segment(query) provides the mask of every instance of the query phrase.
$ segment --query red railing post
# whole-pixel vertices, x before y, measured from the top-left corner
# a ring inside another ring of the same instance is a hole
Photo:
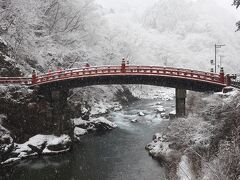
[[[36,71],[34,69],[32,72],[32,84],[36,84],[37,82],[37,78]]]
[[[126,72],[126,68],[125,59],[124,57],[122,60],[121,68],[121,72],[124,73]]]
[[[221,66],[220,75],[220,81],[223,85],[225,83],[224,72],[223,66],[222,68]]]
[[[166,74],[166,68],[164,66],[163,70],[163,74]]]

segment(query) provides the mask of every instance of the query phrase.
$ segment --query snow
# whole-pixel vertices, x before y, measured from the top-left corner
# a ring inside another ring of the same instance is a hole
[[[234,99],[239,96],[239,90],[234,89],[233,91],[226,93],[218,93],[200,96],[199,97],[198,105],[195,104],[197,110],[200,110],[194,114],[190,114],[185,118],[179,118],[175,120],[171,121],[167,128],[167,131],[163,133],[158,133],[153,136],[153,141],[146,146],[146,148],[153,157],[163,158],[165,160],[172,156],[170,154],[174,153],[181,157],[181,161],[178,165],[177,176],[178,174],[180,180],[184,180],[195,179],[193,172],[192,172],[190,163],[187,154],[188,150],[200,147],[205,149],[209,148],[211,141],[217,128],[221,127],[221,122],[217,120],[212,119],[210,114],[210,118],[205,118],[206,114],[209,114],[209,110],[213,107],[217,107],[229,103]],[[169,113],[171,114],[169,115],[176,114],[175,110]],[[236,106],[240,106],[240,103],[236,103]],[[177,150],[180,147],[181,151]],[[202,113],[205,115],[203,117]],[[195,95],[198,96],[198,94]]]
[[[115,128],[118,126],[116,124],[108,120],[104,117],[100,117],[98,118],[94,118],[90,121],[96,124],[98,123],[102,123],[108,125],[110,127]]]
[[[71,142],[71,140],[70,136],[66,135],[62,135],[59,137],[53,136],[49,136],[49,139],[47,139],[47,146],[51,145],[55,145],[62,144],[64,145],[70,142]]]
[[[161,156],[163,157],[167,157],[172,151],[169,147],[169,145],[170,143],[166,141],[166,137],[162,134],[160,133],[156,133],[153,137],[153,141],[146,146],[146,148],[153,157],[157,157]]]
[[[166,101],[173,100],[175,95],[175,89],[171,88],[160,87],[156,86],[143,85],[141,86],[133,85],[130,89],[132,93],[135,97],[137,97],[141,99],[159,99],[163,101]],[[159,102],[155,105],[161,105],[161,102]]]
[[[181,160],[178,167],[177,174],[179,178],[179,180],[191,180],[196,178],[194,177],[192,172],[190,166],[188,159],[188,157],[184,155],[181,158]]]
[[[117,126],[116,124],[108,120],[104,117],[99,117],[97,118],[89,118],[91,119],[87,121],[80,119],[82,118],[78,118],[72,119],[73,124],[75,127],[84,126],[86,127],[87,126],[90,124],[94,124],[93,125],[95,124],[102,123],[107,125],[113,128],[116,128]]]
[[[231,102],[233,99],[234,98],[240,93],[240,90],[236,88],[232,88],[233,90],[229,92],[226,93],[220,92],[215,93],[215,95],[222,97],[225,102]]]
[[[158,113],[162,113],[166,111],[163,106],[161,106],[156,109],[156,110]]]
[[[138,115],[140,116],[144,116],[146,115],[142,112],[139,112]]]
[[[79,137],[84,135],[88,133],[89,132],[85,129],[77,127],[75,127],[74,130],[74,138],[77,138],[75,139],[80,140],[80,138]]]
[[[120,111],[124,108],[120,105],[117,105],[116,107],[116,104],[114,108],[113,106],[113,111],[117,112],[115,111]]]
[[[7,46],[7,42],[0,36],[0,43],[2,43],[6,46]]]
[[[83,120],[80,118],[74,118],[76,119],[72,119],[72,121],[74,126],[86,126],[88,123],[88,121]]]
[[[72,119],[72,121],[74,128],[74,136],[75,140],[81,141],[80,140],[80,136],[82,136],[88,133],[89,132],[96,131],[104,129],[105,130],[110,130],[116,128],[117,126],[116,124],[108,120],[104,117],[100,117],[94,118],[91,117],[88,121],[84,120],[81,119],[83,118],[78,118]]]
[[[176,115],[176,110],[174,110],[170,112],[169,115]]]
[[[7,164],[27,157],[34,156],[38,155],[38,152],[33,152],[33,149],[30,148],[30,146],[35,148],[39,150],[42,154],[57,154],[71,150],[70,149],[69,145],[71,142],[71,138],[67,135],[62,135],[58,137],[53,135],[43,135],[39,134],[31,138],[26,142],[22,144],[20,144],[14,143],[14,149],[16,149],[12,152],[19,155],[15,158],[11,158],[3,162],[0,163],[3,164]],[[60,146],[58,145],[62,145],[62,149],[56,151],[52,150],[49,150],[49,147],[52,146]]]
[[[108,112],[108,108],[106,106],[100,105],[102,106],[95,106],[93,110],[91,112],[92,115],[106,114]]]
[[[166,113],[162,113],[160,114],[161,118],[165,118],[166,117]]]
[[[137,123],[139,121],[136,119],[132,119],[131,122],[133,123]]]
[[[21,158],[10,158],[2,163],[0,164],[8,164],[21,160]]]

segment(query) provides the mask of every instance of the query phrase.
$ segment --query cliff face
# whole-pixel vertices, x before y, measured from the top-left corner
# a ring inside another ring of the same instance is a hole
[[[60,119],[64,116],[66,117],[63,126],[65,130],[71,127],[68,124],[70,119],[68,116],[67,110],[65,110],[69,107],[65,104],[61,104],[61,113],[57,114],[57,115],[53,113],[53,108],[50,103],[46,100],[44,96],[39,95],[34,91],[27,89],[27,87],[11,86],[1,87],[0,100],[0,114],[4,114],[8,117],[2,122],[3,126],[10,130],[13,138],[17,142],[24,142],[34,135],[39,134],[58,134]]]

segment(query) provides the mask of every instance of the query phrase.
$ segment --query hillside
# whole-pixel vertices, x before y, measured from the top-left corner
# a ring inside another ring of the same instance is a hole
[[[119,39],[125,40],[127,52],[122,55],[130,57],[133,62],[143,64],[147,61],[149,64],[164,65],[199,69],[209,71],[211,67],[210,60],[214,58],[214,44],[219,42],[227,45],[221,49],[218,49],[218,62],[222,54],[222,63],[228,73],[239,71],[238,51],[240,53],[239,33],[235,32],[236,28],[235,23],[238,19],[234,13],[234,7],[230,8],[230,1],[229,8],[225,8],[215,1],[200,0],[194,1],[161,0],[157,1],[140,1],[137,7],[135,2],[129,2],[113,3],[113,0],[109,0],[102,4],[110,12],[105,15],[113,30]]]

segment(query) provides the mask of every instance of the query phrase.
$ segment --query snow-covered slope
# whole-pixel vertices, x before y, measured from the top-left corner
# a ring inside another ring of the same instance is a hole
[[[132,2],[109,0],[105,1],[97,0],[100,4],[110,10],[105,15],[111,29],[111,33],[115,40],[125,42],[121,54],[126,57],[130,58],[131,62],[139,64],[151,64],[190,68],[209,71],[211,67],[210,60],[214,58],[214,43],[227,44],[219,50],[217,54],[218,63],[222,55],[222,63],[227,72],[236,72],[240,70],[240,61],[238,61],[238,53],[240,52],[239,33],[234,32],[236,29],[235,24],[237,17],[234,13],[234,7],[230,8],[232,2],[228,2],[228,6],[224,7],[227,3],[223,0],[219,1],[211,0],[198,0],[194,1],[186,0],[166,0],[150,1],[142,0],[136,3]]]

